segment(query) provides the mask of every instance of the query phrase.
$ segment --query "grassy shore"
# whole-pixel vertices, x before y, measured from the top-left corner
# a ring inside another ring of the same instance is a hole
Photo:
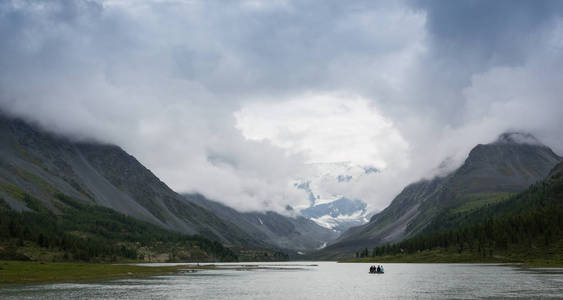
[[[46,283],[67,282],[88,281],[105,280],[156,275],[168,274],[176,272],[180,269],[186,269],[186,266],[163,266],[153,267],[130,265],[124,265],[85,263],[51,263],[31,262],[9,261],[0,261],[0,286],[19,284],[29,284]]]
[[[521,253],[499,253],[492,256],[483,257],[470,252],[459,253],[449,251],[447,252],[439,249],[423,251],[418,253],[408,254],[388,255],[384,256],[370,257],[339,261],[343,263],[490,263],[517,264],[528,267],[563,267],[563,253],[552,253],[548,256],[527,257]]]

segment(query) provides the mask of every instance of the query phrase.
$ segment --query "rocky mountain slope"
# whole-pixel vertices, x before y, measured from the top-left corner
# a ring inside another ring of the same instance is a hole
[[[253,239],[263,241],[269,244],[274,245],[282,249],[287,249],[296,250],[300,252],[306,252],[324,247],[330,242],[336,239],[339,235],[336,231],[320,226],[314,222],[301,216],[295,217],[289,217],[273,212],[259,213],[261,212],[250,212],[242,213],[217,202],[209,200],[200,195],[184,195],[186,199],[195,204],[205,208],[221,218],[234,224],[249,234]]]
[[[56,214],[61,214],[66,205],[57,195],[64,195],[82,203],[103,206],[132,217],[155,224],[165,229],[190,234],[199,234],[223,243],[247,246],[265,246],[265,243],[256,240],[233,224],[219,218],[207,210],[188,201],[173,191],[133,157],[117,146],[94,143],[77,142],[45,132],[20,120],[0,116],[0,195],[11,209],[18,211],[34,210],[22,195],[27,195],[39,201],[39,205]]]
[[[559,163],[544,180],[533,184],[528,188],[504,201],[453,214],[440,214],[423,233],[397,243],[384,245],[368,250],[359,250],[358,255],[363,261],[412,262],[488,262],[523,263],[528,265],[545,266],[563,265],[563,163]]]
[[[316,204],[300,211],[303,216],[326,228],[332,229],[340,234],[351,227],[361,225],[367,223],[371,214],[367,212],[367,204],[359,199],[352,200],[345,197],[341,197],[336,200],[326,203]]]
[[[545,178],[556,164],[561,161],[561,157],[529,135],[520,133],[507,133],[500,136],[496,142],[484,145],[478,145],[471,151],[463,165],[448,176],[425,180],[407,186],[391,203],[387,208],[373,217],[368,224],[352,228],[346,232],[336,241],[318,253],[318,257],[328,258],[349,257],[359,248],[376,246],[399,241],[428,229],[437,216],[453,215],[507,199],[511,195],[525,189],[532,184]]]

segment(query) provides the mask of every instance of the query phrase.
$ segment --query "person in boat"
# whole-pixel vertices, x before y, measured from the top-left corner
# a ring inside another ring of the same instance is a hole
[[[380,273],[381,269],[379,264],[377,267],[377,273]]]
[[[370,273],[374,273],[375,269],[375,266],[371,265],[373,266],[370,266],[370,270],[369,271]]]
[[[384,268],[382,264],[380,267],[380,272],[383,273],[384,272]]]

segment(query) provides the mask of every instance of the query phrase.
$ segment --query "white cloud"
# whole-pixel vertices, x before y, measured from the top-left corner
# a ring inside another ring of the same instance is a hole
[[[396,184],[386,184],[393,181],[404,182],[399,178],[410,165],[409,145],[394,126],[392,121],[381,114],[369,100],[353,95],[342,93],[308,93],[282,101],[256,101],[248,103],[235,113],[238,128],[247,139],[259,141],[267,141],[292,153],[302,155],[307,161],[309,174],[294,173],[295,178],[305,180],[321,176],[320,180],[315,180],[315,192],[321,195],[340,195],[353,199],[361,199],[369,203],[372,208],[381,209],[401,186]],[[381,172],[367,177],[363,171],[364,166],[376,167]],[[345,162],[345,167],[325,174],[325,169],[333,164]],[[348,182],[337,182],[336,171],[352,177]]]
[[[384,169],[381,173],[346,184],[326,187],[366,201],[382,209],[406,183],[437,173],[436,166],[448,159],[451,168],[460,163],[474,144],[487,142],[506,129],[529,130],[561,154],[561,69],[563,62],[561,35],[561,5],[550,0],[546,6],[519,3],[514,10],[504,1],[468,2],[458,6],[426,1],[414,9],[407,2],[343,1],[92,1],[6,1],[0,3],[0,108],[64,134],[115,143],[132,153],[174,189],[181,192],[199,192],[240,209],[284,209],[285,205],[307,204],[307,197],[290,185],[294,177],[311,172],[307,162],[350,161],[356,164],[368,164]],[[486,29],[464,20],[483,15]]]
[[[404,168],[408,163],[407,151],[408,145],[391,121],[383,116],[370,102],[357,96],[342,94],[317,94],[310,92],[294,98],[282,101],[253,102],[243,106],[235,115],[237,122],[236,126],[248,140],[266,140],[293,153],[304,154],[309,163],[341,162],[346,161],[356,165],[373,165],[382,171],[388,167],[395,168]]]

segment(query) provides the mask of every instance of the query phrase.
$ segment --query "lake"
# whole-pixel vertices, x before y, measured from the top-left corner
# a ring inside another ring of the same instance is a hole
[[[290,262],[286,263],[255,263],[221,264],[221,269],[192,272],[182,272],[172,275],[86,283],[73,283],[18,286],[0,288],[0,299],[42,298],[53,299],[92,298],[115,299],[311,299],[370,299],[383,297],[389,299],[398,298],[457,299],[515,297],[525,298],[536,297],[563,298],[563,269],[526,269],[508,266],[469,264],[385,264],[385,274],[368,274],[369,264],[341,264],[333,262]]]

